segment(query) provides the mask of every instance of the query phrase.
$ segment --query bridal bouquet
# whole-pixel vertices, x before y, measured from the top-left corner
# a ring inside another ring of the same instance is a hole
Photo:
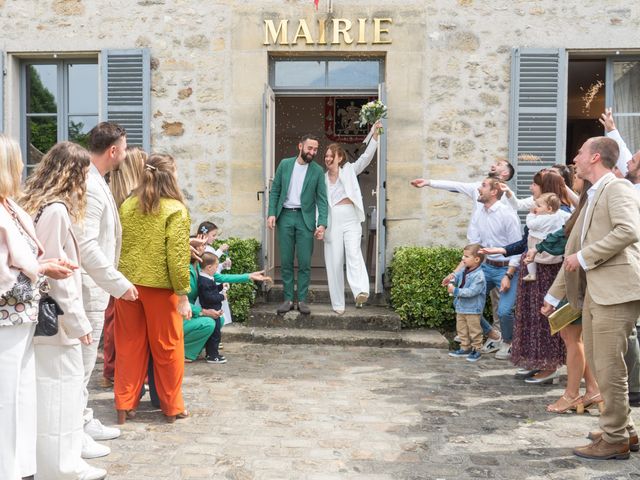
[[[379,100],[375,100],[367,103],[361,108],[359,116],[359,125],[362,127],[368,124],[373,124],[382,119],[387,117],[387,106]],[[373,134],[372,130],[363,143],[368,143]],[[383,128],[379,128],[378,133],[383,134]]]

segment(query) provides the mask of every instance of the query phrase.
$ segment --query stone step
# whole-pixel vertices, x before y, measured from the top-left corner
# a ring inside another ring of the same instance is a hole
[[[330,297],[329,290],[327,285],[311,285],[308,290],[307,303],[311,304],[318,303],[330,304]],[[275,284],[269,290],[258,295],[256,299],[257,303],[281,303],[284,299],[283,286],[280,284]],[[387,305],[387,300],[385,294],[372,294],[367,302],[368,305]],[[349,289],[345,291],[345,303],[348,305],[354,305],[355,303],[352,292]],[[373,291],[373,285],[370,290]]]
[[[448,349],[448,342],[438,331],[429,329],[396,331],[327,330],[290,328],[270,328],[252,327],[245,324],[233,323],[223,328],[223,343],[235,342],[267,344],[286,344],[295,345],[299,344],[318,345],[359,346],[397,348],[425,348]]]
[[[279,315],[275,312],[279,303],[263,303],[254,305],[250,312],[245,325],[252,327],[324,330],[352,330],[385,331],[399,331],[401,327],[401,319],[397,313],[388,308],[367,305],[360,309],[348,305],[344,314],[338,315],[333,311],[330,305],[322,304],[310,304],[311,313],[307,315],[300,314],[297,310],[293,310],[283,315]]]

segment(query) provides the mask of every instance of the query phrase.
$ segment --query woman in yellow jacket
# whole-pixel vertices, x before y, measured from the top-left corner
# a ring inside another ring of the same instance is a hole
[[[133,415],[139,401],[139,393],[144,383],[150,348],[154,361],[154,375],[161,408],[169,423],[187,416],[181,389],[184,372],[183,318],[192,317],[188,298],[190,249],[189,242],[190,218],[177,183],[175,160],[169,155],[152,154],[146,162],[140,183],[120,208],[122,227],[122,249],[119,266],[120,271],[133,282],[139,293],[137,301],[116,300],[115,343],[117,352],[114,385],[115,402],[120,424]]]

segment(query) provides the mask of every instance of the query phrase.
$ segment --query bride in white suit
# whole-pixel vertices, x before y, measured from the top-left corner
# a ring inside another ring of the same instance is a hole
[[[345,307],[343,266],[346,258],[347,279],[356,302],[356,307],[362,307],[369,297],[369,279],[361,249],[362,223],[365,219],[362,196],[357,177],[370,163],[377,149],[378,131],[382,126],[381,121],[373,125],[373,136],[364,153],[353,163],[348,162],[344,149],[338,144],[330,144],[325,154],[325,165],[327,169],[325,176],[327,188],[329,208],[328,226],[324,236],[324,251],[332,309],[339,314],[344,313]]]

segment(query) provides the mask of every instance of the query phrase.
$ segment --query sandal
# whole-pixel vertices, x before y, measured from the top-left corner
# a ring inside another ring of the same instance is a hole
[[[582,397],[582,401],[578,405],[576,410],[578,414],[581,414],[590,407],[596,404],[601,414],[604,410],[604,402],[599,391],[597,394],[596,394],[592,395],[588,398]]]
[[[573,399],[568,398],[564,393],[557,401],[551,404],[546,407],[546,411],[550,413],[562,414],[566,413],[570,411],[576,410],[581,403],[582,397],[579,395]],[[561,407],[559,404],[563,401],[565,405]]]
[[[184,419],[190,417],[190,413],[189,411],[185,409],[184,411],[175,415],[165,415],[165,420],[166,418],[167,423],[173,423],[178,419]]]

